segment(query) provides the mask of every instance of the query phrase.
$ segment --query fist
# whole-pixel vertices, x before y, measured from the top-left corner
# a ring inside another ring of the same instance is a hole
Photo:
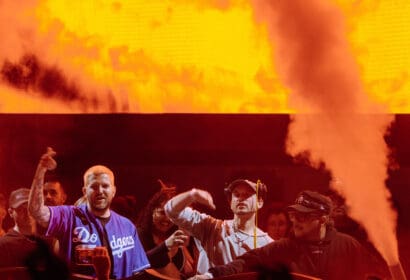
[[[109,276],[111,267],[111,263],[107,248],[105,247],[95,247],[93,251],[92,262],[94,268],[96,273],[97,277],[98,280],[105,280],[109,279]]]
[[[185,245],[188,243],[189,237],[184,231],[180,230],[176,230],[172,235],[165,240],[165,243],[168,249],[170,249],[181,246]]]
[[[40,159],[39,166],[40,166],[48,170],[52,170],[56,168],[57,164],[53,157],[57,154],[56,153],[51,147],[48,147],[46,153],[42,155]]]

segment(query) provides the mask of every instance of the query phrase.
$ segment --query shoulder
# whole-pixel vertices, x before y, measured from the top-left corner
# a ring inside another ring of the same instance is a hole
[[[297,250],[298,246],[297,242],[293,239],[289,238],[284,238],[271,242],[264,247],[270,248],[270,250],[289,250],[289,251],[293,250]]]
[[[268,242],[270,242],[275,241],[268,235],[269,234],[265,232],[259,228],[257,228],[257,234],[258,238],[260,238],[266,240]]]
[[[335,230],[336,231],[332,234],[331,239],[332,243],[333,243],[338,246],[342,246],[346,248],[350,248],[358,250],[362,250],[362,246],[359,241],[358,241],[353,237],[347,234],[339,232]]]
[[[85,214],[85,213],[81,208],[71,205],[62,205],[60,206],[47,206],[49,209],[51,217],[51,219],[55,219],[66,218],[70,216],[80,216]]]
[[[222,227],[222,225],[231,229],[233,229],[233,222],[232,218],[231,220],[220,220],[215,218],[215,222],[216,220]]]
[[[2,246],[6,245],[19,243],[23,240],[24,240],[28,239],[23,235],[16,231],[12,229],[8,231],[4,236],[0,237],[0,245]]]
[[[75,212],[75,209],[79,209],[77,210],[84,212],[83,209],[80,208],[72,205],[61,205],[57,206],[47,206],[50,210],[52,212]]]
[[[335,239],[349,243],[359,243],[355,238],[350,235],[334,230],[334,239]]]

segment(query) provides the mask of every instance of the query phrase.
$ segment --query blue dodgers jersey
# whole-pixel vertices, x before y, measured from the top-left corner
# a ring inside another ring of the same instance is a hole
[[[50,223],[46,235],[54,237],[58,239],[60,243],[60,252],[69,260],[75,264],[75,248],[80,245],[102,246],[102,238],[104,231],[100,221],[91,213],[87,209],[86,204],[78,207],[72,206],[59,206],[49,207],[51,212]],[[112,273],[115,278],[122,278],[129,277],[138,272],[150,267],[147,257],[138,237],[137,230],[130,220],[111,211],[111,216],[105,227],[107,238],[113,259],[112,269]]]

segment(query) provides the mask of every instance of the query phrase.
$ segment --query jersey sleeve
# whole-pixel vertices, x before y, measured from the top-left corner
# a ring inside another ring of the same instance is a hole
[[[49,206],[50,212],[50,221],[45,235],[51,237],[59,237],[63,235],[68,231],[70,230],[70,223],[72,219],[72,211],[73,206]]]

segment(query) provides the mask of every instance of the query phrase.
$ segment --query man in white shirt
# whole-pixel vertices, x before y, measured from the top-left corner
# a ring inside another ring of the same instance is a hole
[[[196,202],[214,209],[215,207],[212,197],[208,191],[193,188],[189,191],[180,194],[170,199],[164,207],[166,213],[173,223],[174,223],[194,237],[199,249],[199,257],[197,267],[197,273],[206,273],[209,268],[231,262],[237,257],[252,249],[261,247],[273,241],[268,234],[259,229],[256,224],[256,219],[257,211],[262,208],[267,191],[266,185],[259,182],[255,183],[249,180],[239,179],[232,182],[225,190],[232,211],[234,215],[233,219],[229,220],[225,220],[217,219],[209,215],[196,211],[189,207],[192,203]]]

